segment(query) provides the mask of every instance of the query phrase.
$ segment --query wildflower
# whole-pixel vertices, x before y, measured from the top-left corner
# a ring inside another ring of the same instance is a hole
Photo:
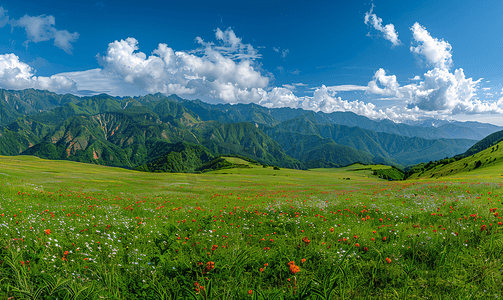
[[[51,230],[49,229],[47,229],[44,231],[46,235],[47,235],[51,234]]]
[[[267,267],[268,265],[268,263],[265,263],[264,266]]]
[[[301,258],[301,263],[303,264],[306,260],[304,257],[302,260]]]
[[[290,261],[288,264],[290,272],[295,275],[296,273],[300,271],[300,268],[297,266],[296,266],[294,261]]]
[[[356,242],[355,247],[358,247],[361,246],[357,243]]]
[[[387,257],[386,260],[386,261],[389,265],[391,263],[391,259]]]
[[[291,273],[295,275],[296,273],[300,271],[300,268],[298,266],[294,265],[289,268]]]
[[[251,291],[250,289],[248,292],[249,295],[252,295],[253,293],[252,289]]]
[[[309,237],[305,237],[301,240],[305,243],[306,247],[311,241],[307,238]]]
[[[383,239],[381,240],[386,241],[387,237],[383,237]]]
[[[264,271],[264,268],[260,268],[259,271],[262,272]]]
[[[486,225],[482,225],[480,229],[482,230],[480,231],[482,231],[486,230],[487,226]]]
[[[215,265],[215,263],[211,261],[210,261],[206,263],[206,270],[209,271],[213,269],[214,269]]]

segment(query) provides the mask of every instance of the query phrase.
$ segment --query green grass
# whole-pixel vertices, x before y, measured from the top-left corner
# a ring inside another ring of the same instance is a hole
[[[499,176],[503,174],[503,142],[499,143],[486,149],[468,157],[446,164],[440,164],[430,169],[413,174],[409,179],[428,178],[435,178],[447,176],[454,176],[457,174],[466,174],[467,175],[472,172],[476,175],[481,174],[492,174]]]
[[[502,178],[494,166],[439,179],[388,181],[372,176],[373,170],[384,167],[356,165],[338,169],[289,170],[250,164],[248,168],[232,168],[200,174],[149,173],[66,161],[50,161],[28,156],[0,157],[0,299],[152,299],[401,299],[490,299],[502,296],[503,225],[498,214],[501,210]],[[290,261],[300,270],[293,275]]]

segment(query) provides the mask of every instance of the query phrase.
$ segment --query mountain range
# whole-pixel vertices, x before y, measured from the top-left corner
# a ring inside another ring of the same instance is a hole
[[[33,155],[49,159],[61,159],[154,171],[173,172],[187,172],[194,171],[221,155],[239,155],[253,159],[262,164],[293,168],[337,167],[359,162],[367,164],[376,163],[392,165],[400,167],[437,160],[463,153],[484,137],[503,128],[494,125],[475,122],[450,122],[429,120],[431,127],[427,123],[412,125],[395,123],[389,120],[376,121],[348,112],[323,113],[289,108],[268,108],[253,104],[210,104],[197,100],[186,100],[175,95],[167,96],[158,94],[135,97],[115,97],[104,94],[88,97],[79,97],[69,94],[61,95],[45,91],[29,89],[21,91],[0,90],[0,155]]]

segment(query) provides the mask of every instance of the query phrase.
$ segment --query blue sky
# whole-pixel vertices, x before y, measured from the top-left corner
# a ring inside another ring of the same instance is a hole
[[[397,121],[421,119],[429,117],[480,121],[503,125],[503,20],[500,16],[503,6],[501,1],[407,1],[234,1],[194,1],[181,3],[173,1],[18,1],[0,1],[0,87],[8,89],[39,88],[56,92],[89,95],[103,92],[121,96],[155,93],[176,94],[189,99],[197,98],[213,103],[255,103],[269,107],[288,106],[327,112],[350,111],[376,119],[387,118]]]

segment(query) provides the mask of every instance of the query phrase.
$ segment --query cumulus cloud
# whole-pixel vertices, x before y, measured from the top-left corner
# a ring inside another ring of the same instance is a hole
[[[121,76],[125,82],[132,84],[151,93],[160,92],[165,94],[192,95],[201,95],[231,103],[258,103],[266,94],[265,88],[269,85],[269,78],[262,75],[255,65],[254,59],[261,57],[250,44],[243,44],[230,28],[225,31],[216,29],[216,38],[221,41],[222,45],[216,46],[212,43],[203,41],[201,38],[197,38],[198,43],[204,47],[193,52],[175,51],[166,44],[159,44],[158,48],[148,57],[143,53],[138,51],[138,41],[133,38],[110,43],[106,55],[97,57],[107,72]]]
[[[367,103],[358,100],[352,101],[345,100],[340,97],[336,96],[336,92],[331,87],[323,86],[316,88],[312,96],[297,97],[290,89],[277,87],[273,88],[259,104],[269,108],[277,108],[281,107],[300,108],[307,110],[320,111],[326,113],[330,113],[338,111],[348,111],[374,119],[389,119],[397,121],[408,120],[416,120],[419,115],[419,109],[393,106],[385,109],[378,109],[373,103]]]
[[[367,93],[389,97],[395,100],[406,100],[406,109],[421,116],[445,116],[463,114],[491,114],[503,112],[503,101],[483,102],[476,98],[478,86],[482,79],[474,80],[465,76],[464,70],[460,68],[451,73],[449,69],[452,64],[452,47],[448,42],[434,38],[430,34],[423,26],[416,23],[412,26],[413,38],[417,45],[410,48],[412,53],[425,59],[427,63],[435,67],[423,75],[424,81],[418,76],[408,80],[420,81],[419,82],[401,86],[398,82],[395,75],[387,75],[383,68],[376,71],[374,77],[368,84]]]
[[[428,31],[422,26],[416,22],[411,28],[413,34],[413,38],[418,46],[411,46],[410,51],[415,54],[419,58],[425,58],[427,64],[443,69],[449,69],[452,65],[452,48],[450,44],[446,41],[437,39],[432,37]]]
[[[451,73],[447,70],[439,68],[435,68],[424,74],[425,80],[418,85],[413,91],[412,96],[412,101],[407,107],[417,107],[422,110],[429,111],[443,111],[451,115],[460,114],[500,113],[503,112],[503,107],[495,103],[487,103],[473,98],[476,94],[478,84],[480,83],[481,79],[475,81],[471,78],[466,78],[463,69],[458,69]]]
[[[79,34],[77,32],[71,33],[66,30],[60,30],[55,28],[55,18],[51,15],[29,16],[27,14],[19,19],[10,19],[7,13],[7,11],[0,7],[0,28],[8,24],[13,28],[20,27],[25,30],[27,39],[23,44],[27,47],[30,42],[36,43],[46,41],[53,39],[55,46],[63,50],[71,55],[73,47],[71,43],[75,42],[79,38]]]
[[[393,24],[388,24],[384,26],[382,26],[382,19],[378,17],[373,12],[374,5],[373,4],[370,10],[370,11],[365,13],[365,24],[371,26],[375,29],[382,33],[385,39],[390,41],[393,45],[394,46],[400,45],[401,41],[399,40],[398,35]]]
[[[59,93],[76,92],[76,86],[74,81],[64,76],[58,75],[54,75],[50,77],[34,76],[34,70],[27,64],[19,60],[19,57],[14,54],[5,54],[0,56],[0,88],[17,90],[30,88],[46,90]]]
[[[432,113],[445,115],[468,114],[495,113],[499,113],[503,112],[503,107],[499,102],[493,103],[483,102],[475,98],[479,83],[483,79],[474,80],[465,76],[463,69],[458,69],[451,73],[447,69],[435,68],[424,73],[424,80],[417,84],[410,84],[402,86],[398,83],[395,75],[387,75],[383,69],[376,70],[373,80],[369,82],[367,92],[369,93],[407,100],[407,108],[425,113]]]
[[[367,92],[384,96],[393,96],[398,97],[402,96],[399,90],[399,85],[395,75],[387,75],[384,69],[380,68],[374,75],[373,80],[368,83],[368,87]]]

